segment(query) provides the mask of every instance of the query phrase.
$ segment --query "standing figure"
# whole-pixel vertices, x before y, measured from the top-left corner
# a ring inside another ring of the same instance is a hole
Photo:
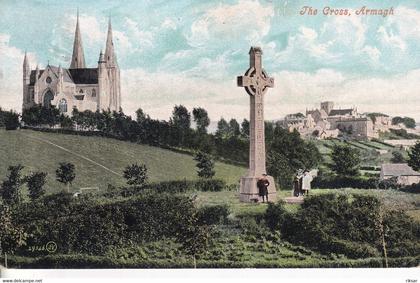
[[[268,175],[264,174],[263,173],[263,177],[262,177],[258,180],[257,185],[259,192],[259,196],[262,197],[262,201],[265,202],[264,200],[264,196],[266,200],[268,203],[268,187],[270,184],[267,178],[265,177]]]
[[[309,196],[309,192],[311,189],[311,183],[313,179],[312,175],[310,174],[308,170],[306,170],[302,178],[302,185],[303,195]]]
[[[298,175],[297,174],[294,176],[293,183],[293,195],[294,197],[298,197],[301,193],[300,183],[300,179]]]
[[[299,185],[299,196],[303,196],[304,195],[303,186],[303,181],[304,171],[300,169],[299,169],[298,173]]]

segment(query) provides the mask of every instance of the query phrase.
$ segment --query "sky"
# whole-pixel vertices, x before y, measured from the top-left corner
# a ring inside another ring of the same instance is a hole
[[[20,111],[22,103],[22,66],[25,50],[27,50],[32,69],[38,64],[42,69],[47,63],[69,67],[71,57],[77,9],[80,14],[80,26],[87,67],[96,67],[100,52],[105,46],[108,17],[112,19],[115,49],[121,70],[122,106],[125,113],[131,115],[140,107],[153,118],[168,119],[175,105],[182,104],[191,110],[195,107],[204,107],[214,122],[221,117],[243,119],[249,116],[249,97],[243,89],[236,86],[236,76],[243,74],[249,66],[248,53],[250,46],[260,46],[263,51],[263,66],[269,75],[275,78],[275,87],[267,92],[265,99],[265,119],[278,119],[289,113],[300,112],[317,107],[321,101],[332,100],[340,108],[356,106],[360,112],[382,112],[392,115],[410,116],[420,120],[420,1],[304,1],[294,0],[168,1],[148,0],[140,1],[80,0],[72,1],[28,0],[0,0],[0,106],[4,109],[13,109]],[[364,6],[369,9],[393,9],[394,14],[385,17],[376,15],[356,15],[356,11]],[[348,9],[350,16],[323,15],[324,7],[335,9]],[[300,15],[303,5],[317,10],[317,15]]]

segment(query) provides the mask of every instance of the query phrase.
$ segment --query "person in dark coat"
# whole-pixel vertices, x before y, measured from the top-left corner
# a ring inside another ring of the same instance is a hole
[[[293,182],[293,196],[297,197],[301,194],[300,183],[300,179],[298,175],[295,175]]]
[[[265,176],[267,175],[265,173],[262,178],[261,178],[257,181],[257,185],[259,192],[259,196],[262,197],[263,203],[264,201],[264,196],[267,202],[268,202],[268,188],[269,184],[270,184],[268,180]]]

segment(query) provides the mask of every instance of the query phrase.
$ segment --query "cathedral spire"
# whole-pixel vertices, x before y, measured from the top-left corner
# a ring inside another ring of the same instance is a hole
[[[77,11],[77,20],[75,34],[72,58],[70,68],[77,69],[81,68],[85,68],[85,61],[81,35],[79,25],[79,11]]]
[[[23,66],[25,67],[29,65],[28,62],[26,49],[25,51],[24,59]]]
[[[118,66],[117,61],[116,55],[114,51],[114,46],[113,41],[112,30],[111,17],[109,17],[108,30],[106,44],[105,55],[105,59],[107,62],[107,66],[109,67],[113,67]]]

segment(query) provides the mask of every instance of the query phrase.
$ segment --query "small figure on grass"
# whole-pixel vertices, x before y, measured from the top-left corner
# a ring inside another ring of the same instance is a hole
[[[306,170],[303,175],[302,180],[302,187],[303,195],[309,196],[309,192],[311,189],[311,183],[313,179],[313,178],[311,174],[308,170]]]
[[[265,202],[264,199],[268,202],[268,188],[270,184],[266,176],[268,175],[264,174],[263,175],[257,182],[257,186],[259,191],[259,196],[262,197],[262,201]]]

